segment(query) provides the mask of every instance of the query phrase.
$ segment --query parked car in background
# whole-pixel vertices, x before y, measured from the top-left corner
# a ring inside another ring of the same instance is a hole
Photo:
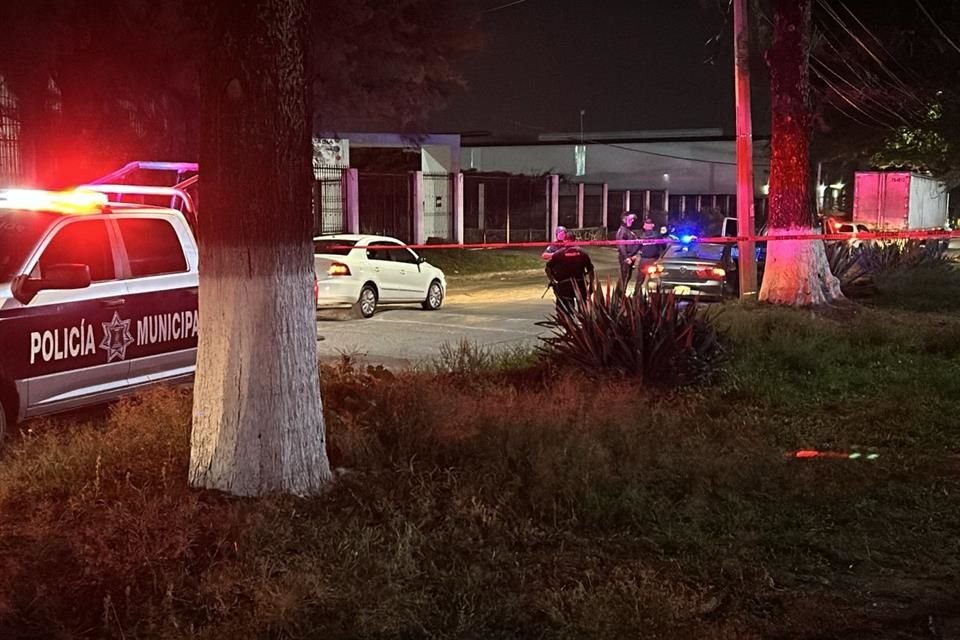
[[[358,317],[371,318],[379,306],[390,304],[407,304],[418,303],[426,310],[436,310],[441,307],[446,293],[446,280],[442,270],[430,264],[396,238],[372,235],[329,235],[314,238],[315,269],[317,278],[316,308],[350,307]]]

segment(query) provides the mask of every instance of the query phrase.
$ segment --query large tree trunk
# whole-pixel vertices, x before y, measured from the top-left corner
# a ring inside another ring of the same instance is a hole
[[[190,472],[190,484],[244,496],[279,492],[305,495],[317,492],[331,477],[326,451],[317,359],[310,207],[311,152],[305,60],[307,28],[305,0],[247,0],[230,3],[211,1],[211,51],[204,67],[201,151],[204,208],[200,220],[200,338],[195,392]]]
[[[774,0],[774,41],[766,55],[770,73],[772,124],[769,218],[770,235],[812,233],[809,193],[809,151],[812,127],[809,99],[809,68],[811,13],[811,0]],[[768,242],[766,266],[760,293],[760,301],[799,306],[824,304],[842,297],[838,280],[831,273],[822,241],[802,241],[786,240]]]

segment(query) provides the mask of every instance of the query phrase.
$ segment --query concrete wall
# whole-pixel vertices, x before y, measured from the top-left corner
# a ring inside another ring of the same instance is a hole
[[[673,193],[691,194],[736,194],[736,143],[732,140],[718,141],[696,141],[587,144],[586,174],[576,180],[591,183],[608,183],[611,189],[637,189],[668,190]],[[575,144],[464,147],[461,156],[462,170],[497,171],[534,175],[556,173],[572,177],[576,173]],[[769,155],[767,142],[755,142],[755,189],[757,197],[761,197],[769,174]]]

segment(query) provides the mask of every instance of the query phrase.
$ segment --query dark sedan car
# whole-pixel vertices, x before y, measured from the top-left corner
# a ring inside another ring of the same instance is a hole
[[[731,244],[703,243],[691,242],[672,244],[660,259],[645,269],[643,288],[644,293],[659,290],[672,293],[679,298],[695,298],[701,300],[721,301],[725,296],[738,296],[739,290],[737,245]],[[762,280],[765,263],[765,249],[757,246],[758,280]]]
[[[728,291],[727,286],[727,272],[732,268],[731,247],[723,244],[697,243],[685,244],[679,243],[670,246],[661,258],[646,268],[645,279],[643,286],[646,293],[658,290],[665,292],[673,292],[676,296],[703,299],[721,300]]]

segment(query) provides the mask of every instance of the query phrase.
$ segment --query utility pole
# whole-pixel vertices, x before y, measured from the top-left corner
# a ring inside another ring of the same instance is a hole
[[[755,236],[755,228],[752,131],[749,65],[750,61],[749,30],[747,15],[747,0],[733,0],[734,26],[735,99],[737,144],[736,149],[737,175],[737,228],[739,237]],[[756,298],[758,293],[755,245],[752,241],[742,241],[738,243],[739,255],[739,282],[741,299]]]

